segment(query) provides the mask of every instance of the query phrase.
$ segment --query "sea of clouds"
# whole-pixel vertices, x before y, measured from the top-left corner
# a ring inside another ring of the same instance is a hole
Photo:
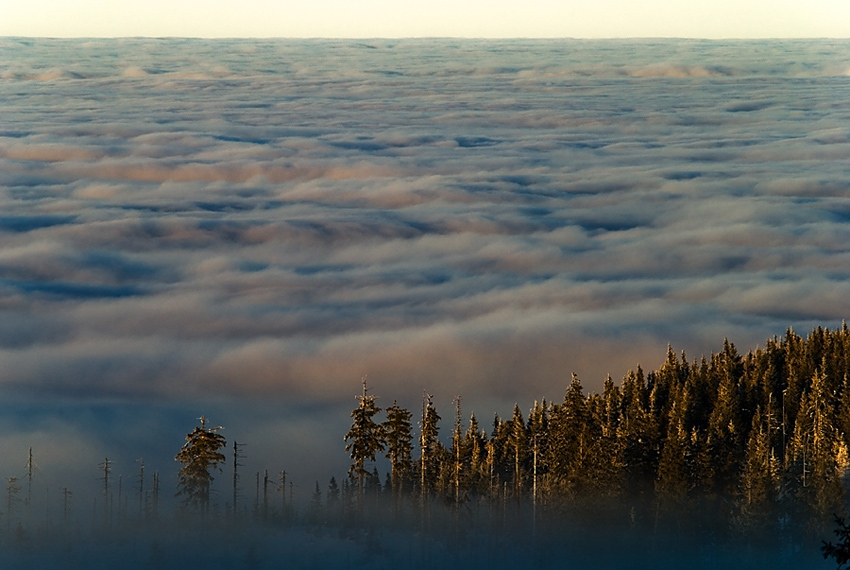
[[[45,469],[73,463],[90,472],[106,453],[123,458],[128,475],[141,454],[170,474],[173,455],[201,412],[225,426],[228,439],[245,440],[256,467],[302,469],[304,489],[347,466],[341,439],[364,374],[384,407],[393,401],[417,411],[423,389],[433,395],[445,419],[456,395],[488,425],[492,413],[509,414],[515,401],[526,410],[536,398],[560,399],[572,371],[594,392],[609,373],[617,381],[636,364],[655,369],[669,344],[692,359],[719,349],[726,336],[744,352],[791,327],[804,334],[814,326],[840,326],[850,307],[850,41],[753,41],[193,40],[168,39],[66,40],[0,38],[0,451],[4,476],[23,465],[25,447],[35,446]]]

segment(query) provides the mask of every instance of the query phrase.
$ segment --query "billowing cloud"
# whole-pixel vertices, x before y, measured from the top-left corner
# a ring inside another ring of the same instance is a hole
[[[3,120],[0,137],[0,390],[9,401],[139,404],[188,416],[189,425],[206,407],[220,413],[233,431],[272,443],[265,430],[311,430],[334,453],[360,378],[367,373],[380,397],[416,409],[423,389],[447,407],[456,394],[482,418],[540,398],[559,399],[572,371],[595,391],[609,372],[617,381],[632,366],[657,367],[668,343],[694,358],[717,349],[725,336],[746,350],[791,327],[836,326],[848,313],[850,254],[847,105],[834,95],[848,65],[847,42],[591,42],[381,41],[369,46],[343,41],[7,40],[0,84]],[[92,422],[79,428],[88,458],[103,441]],[[258,401],[282,410],[251,421]],[[43,434],[23,431],[20,436],[43,442]]]

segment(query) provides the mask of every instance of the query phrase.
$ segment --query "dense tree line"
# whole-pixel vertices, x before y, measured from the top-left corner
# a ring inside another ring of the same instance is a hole
[[[790,532],[821,533],[845,508],[845,480],[850,442],[850,331],[845,324],[837,330],[818,328],[805,338],[791,331],[742,356],[728,340],[718,353],[692,361],[668,348],[666,360],[658,370],[646,372],[639,367],[626,375],[618,386],[609,376],[601,394],[587,394],[575,374],[566,387],[563,402],[535,402],[525,418],[518,404],[509,418],[495,417],[488,434],[473,415],[463,427],[459,397],[448,447],[438,437],[440,419],[429,395],[425,395],[419,427],[419,458],[412,457],[414,430],[411,413],[394,403],[379,424],[375,399],[364,391],[346,439],[352,460],[350,501],[364,500],[368,487],[381,489],[379,475],[366,467],[383,451],[391,468],[384,490],[396,502],[439,502],[458,508],[484,504],[529,505],[541,522],[567,516],[615,524],[776,538]]]
[[[219,527],[228,531],[273,532],[284,528],[354,541],[370,550],[378,533],[394,533],[394,540],[445,541],[483,555],[530,543],[538,553],[589,551],[599,556],[612,536],[621,547],[609,564],[616,566],[636,556],[681,566],[696,552],[715,556],[720,544],[762,545],[758,556],[773,552],[779,564],[793,567],[794,552],[817,546],[838,517],[845,516],[845,479],[850,459],[850,329],[844,325],[835,330],[817,328],[804,338],[791,331],[743,355],[727,340],[718,353],[692,361],[670,347],[658,371],[630,370],[619,384],[607,377],[601,393],[587,393],[575,374],[566,383],[562,402],[535,401],[526,411],[517,403],[509,417],[496,416],[485,427],[473,413],[465,422],[459,396],[447,427],[427,392],[416,414],[394,402],[382,410],[364,381],[344,444],[352,462],[346,478],[331,478],[326,488],[317,481],[307,503],[297,508],[284,470],[275,477],[257,472],[253,500],[240,494],[240,445],[233,441],[232,461],[225,458],[226,439],[202,417],[176,455],[178,510],[171,514],[159,508],[160,483],[157,471],[148,482],[142,460],[135,480],[115,483],[109,458],[100,465],[102,490],[90,506],[77,506],[72,492],[65,487],[52,497],[63,505],[52,522],[36,525],[32,487],[34,464],[30,453],[26,478],[8,478],[4,508],[0,508],[0,539],[23,546],[40,533],[68,546],[79,538],[83,517],[90,516],[89,527],[107,540],[150,534],[154,543],[184,540],[187,529]],[[210,489],[226,463],[232,471],[232,499],[221,508]],[[824,553],[841,561],[847,556],[847,527],[840,523],[837,546],[826,543]],[[204,517],[203,525],[185,524],[193,515]],[[680,552],[679,562],[668,556]]]

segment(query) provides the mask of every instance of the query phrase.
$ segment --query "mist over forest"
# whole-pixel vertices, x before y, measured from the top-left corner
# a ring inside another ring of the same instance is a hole
[[[505,568],[517,564],[587,568],[612,567],[771,568],[830,567],[817,556],[822,551],[841,563],[850,546],[845,523],[850,452],[850,330],[845,324],[838,330],[816,329],[804,338],[792,330],[743,355],[727,339],[719,352],[692,362],[668,348],[666,360],[657,371],[631,370],[618,386],[609,376],[601,393],[587,394],[575,374],[561,402],[535,401],[526,419],[518,404],[509,418],[494,417],[489,434],[474,414],[464,421],[461,397],[456,397],[448,445],[444,445],[446,427],[429,394],[424,394],[419,418],[396,402],[382,410],[365,377],[344,439],[351,462],[345,477],[331,475],[326,486],[317,479],[307,502],[295,499],[295,485],[286,471],[245,474],[245,442],[227,441],[219,427],[202,415],[175,456],[179,469],[173,498],[158,471],[150,472],[140,458],[134,478],[115,477],[113,460],[100,462],[99,493],[82,499],[66,485],[52,499],[30,450],[24,476],[6,478],[3,546],[0,557],[7,564],[93,568],[118,564],[125,568],[276,567],[285,561],[298,567],[392,567],[441,568],[450,565]],[[826,542],[831,533],[841,540]]]
[[[54,522],[60,511],[59,488],[73,488],[75,509],[97,502],[99,465],[109,457],[115,475],[131,486],[143,457],[147,472],[162,474],[163,501],[176,505],[176,453],[201,415],[220,426],[228,442],[245,443],[244,474],[287,471],[296,502],[308,506],[315,481],[345,474],[350,464],[342,442],[365,375],[378,406],[420,410],[424,390],[442,415],[446,448],[454,399],[461,395],[465,417],[474,411],[489,435],[493,413],[506,420],[517,404],[526,419],[535,401],[561,402],[574,374],[587,394],[602,394],[608,375],[619,385],[640,364],[646,372],[662,369],[670,346],[690,364],[722,351],[724,337],[744,356],[792,329],[805,337],[820,326],[837,331],[850,311],[848,198],[850,42],[842,40],[724,41],[670,40],[205,40],[159,39],[80,40],[0,38],[0,476],[20,478],[32,447]]]

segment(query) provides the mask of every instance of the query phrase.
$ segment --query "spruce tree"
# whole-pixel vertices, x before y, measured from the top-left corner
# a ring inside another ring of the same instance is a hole
[[[400,497],[405,485],[409,480],[412,469],[412,444],[411,421],[412,414],[407,410],[398,406],[395,400],[392,406],[386,409],[387,420],[382,424],[386,445],[386,457],[390,460],[391,478],[390,476],[392,494],[396,501]]]
[[[689,435],[684,426],[682,407],[683,401],[675,402],[668,425],[667,434],[661,451],[655,488],[658,502],[666,511],[676,511],[685,506],[685,502],[690,489],[690,481],[688,461],[688,452]]]
[[[741,511],[738,521],[740,527],[751,534],[762,534],[773,530],[777,519],[775,510],[779,491],[779,463],[771,446],[768,431],[768,422],[760,408],[756,410],[747,444],[745,461],[741,478]]]
[[[608,375],[604,383],[603,394],[604,409],[603,436],[607,438],[616,438],[617,429],[619,425],[620,417],[621,397],[619,388],[615,385],[613,379]]]
[[[420,427],[420,453],[419,468],[420,490],[423,497],[427,496],[433,491],[439,478],[440,472],[441,445],[438,439],[438,423],[441,419],[432,403],[432,396],[424,393],[422,419]]]
[[[744,456],[745,434],[741,414],[742,404],[740,394],[740,359],[735,351],[734,346],[726,341],[723,352],[712,359],[713,372],[718,379],[718,385],[715,403],[709,420],[708,437],[707,441],[711,458],[712,471],[711,478],[713,489],[719,496],[733,496],[737,490],[739,482],[739,469]]]
[[[452,471],[451,476],[452,497],[456,508],[461,502],[465,502],[468,499],[467,490],[469,463],[468,450],[466,445],[467,441],[464,436],[461,418],[461,399],[459,395],[455,400],[456,411],[455,418],[455,426],[453,431],[451,447],[449,451],[451,458],[451,467]]]
[[[384,450],[385,442],[384,429],[374,421],[374,416],[381,410],[375,404],[375,397],[368,394],[365,376],[362,381],[363,390],[361,395],[357,397],[359,404],[351,413],[353,424],[343,439],[348,442],[344,449],[350,453],[352,464],[348,472],[349,477],[356,479],[358,483],[359,497],[363,496],[365,483],[370,473],[365,466],[367,461],[374,462],[377,453]]]
[[[322,505],[322,491],[318,481],[315,481],[315,487],[311,497],[308,509],[307,519],[314,524],[319,525],[322,523],[323,519],[322,512],[323,512]]]
[[[476,495],[487,493],[489,476],[487,465],[486,446],[487,444],[486,435],[479,425],[474,412],[470,417],[468,428],[465,435],[465,447],[469,456],[469,487],[471,492]]]
[[[543,481],[547,468],[545,459],[548,454],[548,424],[549,420],[548,413],[548,405],[544,399],[543,403],[535,401],[528,418],[528,438],[531,451],[531,470],[532,496],[533,506],[537,506],[539,498],[544,487]]]
[[[183,465],[178,473],[178,496],[182,496],[184,506],[192,506],[205,513],[208,509],[210,500],[210,487],[214,478],[211,471],[217,468],[219,464],[225,462],[225,456],[219,451],[226,446],[226,439],[218,432],[222,427],[210,428],[206,426],[206,418],[202,416],[199,420],[201,424],[186,436],[186,442],[174,459]]]
[[[513,492],[516,497],[521,497],[523,490],[523,484],[526,472],[525,466],[529,448],[528,443],[528,435],[523,417],[518,404],[515,404],[512,418],[510,422],[509,443],[513,460],[512,479]]]
[[[639,524],[642,519],[649,516],[653,495],[661,444],[657,421],[649,411],[649,391],[642,369],[639,365],[635,371],[630,371],[622,382],[621,413],[617,436],[617,448],[619,452],[620,478],[622,482],[622,493],[630,509],[629,517],[633,524]]]
[[[328,486],[326,499],[327,515],[328,520],[337,520],[340,516],[339,510],[340,496],[340,489],[334,476],[332,476],[329,482]]]
[[[493,492],[502,492],[502,487],[511,479],[514,465],[514,458],[513,449],[510,443],[512,421],[502,421],[499,415],[494,414],[493,427],[487,449],[488,463],[487,467]]]
[[[843,438],[835,426],[835,395],[828,389],[829,383],[822,373],[817,372],[812,379],[810,391],[799,411],[795,428],[794,440],[791,445],[791,473],[796,472],[798,479],[797,495],[808,510],[810,531],[818,531],[827,517],[834,514],[843,515],[845,491],[841,481],[848,467],[848,450]]]

